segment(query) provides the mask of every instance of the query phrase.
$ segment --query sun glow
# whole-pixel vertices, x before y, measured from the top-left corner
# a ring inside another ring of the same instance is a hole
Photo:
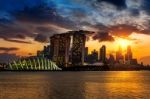
[[[133,43],[131,41],[123,38],[117,38],[115,42],[116,42],[117,45],[123,47],[121,48],[126,49],[128,45],[131,45]]]

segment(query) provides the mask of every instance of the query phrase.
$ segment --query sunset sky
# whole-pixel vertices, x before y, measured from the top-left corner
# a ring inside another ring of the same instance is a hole
[[[149,48],[150,40],[150,0],[0,0],[0,60],[4,60],[5,58],[21,56],[35,55],[37,50],[42,50],[43,46],[48,44],[49,40],[49,37],[53,35],[53,34],[62,33],[73,30],[83,30],[94,31],[95,33],[91,35],[87,35],[88,41],[87,39],[86,45],[90,51],[94,49],[98,50],[104,43],[107,48],[107,54],[113,53],[117,50],[119,45],[123,47],[124,53],[127,46],[131,45],[133,53],[133,57],[138,59],[139,61],[143,61],[147,64],[150,64],[150,46]]]

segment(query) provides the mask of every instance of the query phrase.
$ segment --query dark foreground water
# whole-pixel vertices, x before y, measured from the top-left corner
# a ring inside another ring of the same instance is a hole
[[[114,72],[0,72],[0,99],[150,99],[150,72],[146,71],[124,71],[118,72],[112,71]]]

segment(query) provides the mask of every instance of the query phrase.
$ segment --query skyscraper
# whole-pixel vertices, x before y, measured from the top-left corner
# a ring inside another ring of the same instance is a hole
[[[127,49],[127,53],[125,55],[125,61],[130,61],[132,59],[132,55],[131,46],[128,46]]]
[[[73,37],[72,52],[72,64],[75,65],[83,65],[84,63],[84,57],[85,43],[86,38],[85,33],[84,31],[74,31],[73,33]]]
[[[122,49],[120,45],[119,48],[119,49],[116,53],[116,62],[119,63],[124,63],[124,56],[122,54]]]
[[[104,44],[100,49],[100,57],[99,57],[101,62],[105,63],[106,61],[106,46]]]
[[[109,59],[108,60],[109,64],[114,64],[115,63],[115,59],[113,55],[114,54],[110,54]]]
[[[94,63],[98,61],[98,51],[96,51],[95,49],[91,52],[92,53],[88,55],[87,59],[87,63],[93,64]]]
[[[127,64],[131,64],[132,56],[131,46],[128,46],[127,49],[127,53],[125,55],[125,61]]]
[[[69,62],[69,51],[70,43],[71,37],[70,39],[70,34],[66,33],[64,34],[57,34],[53,36],[50,38],[51,42],[51,51],[50,49],[51,53],[52,61],[56,62],[57,65],[63,67],[63,66],[67,66]]]
[[[45,58],[50,59],[50,45],[46,46],[44,46],[43,53]]]
[[[50,52],[51,50],[51,57],[52,61],[56,62],[57,65],[63,67],[67,67],[71,65],[73,66],[78,65],[83,65],[84,61],[85,42],[86,38],[85,33],[88,31],[84,31],[80,30],[81,31],[70,31],[66,33],[60,34],[56,34],[51,37],[50,38],[51,48]]]

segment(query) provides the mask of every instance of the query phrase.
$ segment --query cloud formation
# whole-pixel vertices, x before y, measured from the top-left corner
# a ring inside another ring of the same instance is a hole
[[[0,38],[7,41],[28,44],[32,44],[32,42],[26,41],[26,38],[31,38],[36,41],[41,42],[47,42],[48,38],[52,35],[56,33],[61,33],[65,32],[69,30],[91,30],[97,33],[93,38],[96,39],[102,39],[99,41],[113,41],[113,36],[128,36],[134,32],[141,33],[149,35],[150,23],[150,6],[149,8],[150,0],[87,0],[32,0],[26,0],[22,2],[18,0],[6,0],[4,1],[0,1]],[[15,6],[8,6],[12,4]]]
[[[48,39],[45,35],[39,34],[35,37],[35,41],[46,43],[48,42]]]
[[[126,0],[96,0],[99,2],[106,2],[111,4],[117,7],[117,9],[123,9],[127,7],[126,2]]]
[[[19,48],[13,47],[8,48],[4,47],[0,47],[0,51],[8,52],[12,51],[16,51],[20,49]]]
[[[114,41],[113,35],[112,37],[109,33],[105,32],[99,32],[101,33],[96,33],[93,37],[94,40],[99,40],[99,42],[108,41]]]

